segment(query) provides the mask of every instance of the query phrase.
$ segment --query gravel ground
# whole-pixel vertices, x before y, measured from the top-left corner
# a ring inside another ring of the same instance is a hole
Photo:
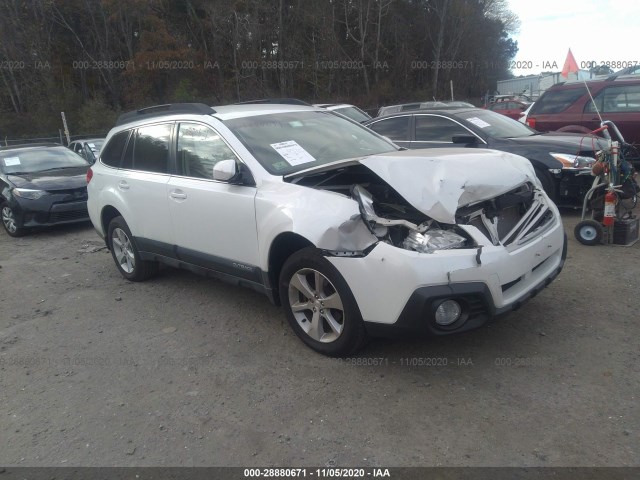
[[[640,374],[639,321],[640,243],[630,247],[606,246],[586,247],[577,243],[572,234],[578,215],[565,211],[565,227],[569,237],[569,253],[564,271],[548,289],[513,313],[480,330],[446,338],[423,340],[375,340],[356,358],[339,360],[322,357],[305,347],[290,330],[281,310],[258,293],[169,268],[147,283],[128,283],[118,274],[109,254],[89,224],[56,228],[14,240],[0,231],[0,430],[2,438],[0,465],[49,466],[574,466],[640,466]]]

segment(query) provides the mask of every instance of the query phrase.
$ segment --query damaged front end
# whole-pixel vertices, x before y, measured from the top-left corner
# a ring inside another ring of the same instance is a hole
[[[358,184],[351,187],[351,195],[358,202],[363,220],[371,232],[379,239],[397,247],[424,253],[432,253],[438,250],[461,248],[465,247],[470,240],[464,236],[455,232],[455,227],[442,225],[417,211],[408,213],[408,206],[397,203],[378,202],[364,186]],[[376,210],[376,204],[383,213],[379,216]],[[414,221],[409,221],[407,217]]]
[[[335,168],[330,166],[299,173],[288,178],[289,182],[315,189],[335,192],[355,200],[359,206],[360,217],[351,216],[339,229],[339,241],[315,243],[329,254],[342,256],[361,255],[376,243],[383,242],[401,249],[427,254],[445,250],[476,249],[476,262],[480,264],[482,247],[499,246],[512,250],[536,237],[554,223],[554,209],[542,190],[527,159],[500,152],[487,151],[462,155],[438,154],[432,158],[415,157],[411,152],[400,152],[396,155],[371,157]],[[367,244],[359,249],[342,248],[349,236],[348,231],[360,232],[358,245]],[[367,226],[363,232],[357,225],[362,222]],[[326,246],[339,244],[338,248]],[[493,168],[486,168],[489,161]],[[326,235],[334,233],[330,228]]]
[[[392,203],[377,199],[363,185],[354,185],[351,190],[351,195],[358,202],[363,220],[371,232],[380,240],[400,248],[428,254],[443,250],[470,248],[479,249],[477,259],[479,264],[481,248],[485,243],[469,233],[473,230],[477,230],[494,246],[501,245],[508,248],[520,246],[539,235],[553,224],[553,214],[541,190],[527,182],[509,191],[496,197],[459,208],[456,214],[456,224],[450,224],[439,222],[425,215],[406,204]]]

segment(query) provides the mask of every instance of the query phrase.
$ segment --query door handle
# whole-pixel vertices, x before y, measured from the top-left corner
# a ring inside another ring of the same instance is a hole
[[[130,188],[128,183],[125,181],[121,181],[120,183],[119,181],[118,188],[121,190],[127,190]]]
[[[170,197],[175,199],[182,200],[186,199],[187,197],[187,195],[183,192],[180,190],[175,190],[170,192]]]

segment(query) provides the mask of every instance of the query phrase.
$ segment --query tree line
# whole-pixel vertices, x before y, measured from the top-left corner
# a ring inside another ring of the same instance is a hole
[[[59,131],[61,111],[65,111],[72,133],[93,133],[110,129],[119,112],[154,104],[182,101],[200,101],[213,105],[270,97],[295,97],[311,102],[349,102],[367,109],[395,102],[451,98],[451,81],[455,98],[477,100],[487,91],[495,89],[496,81],[509,76],[509,62],[517,51],[517,45],[509,36],[517,27],[518,19],[508,10],[506,0],[0,0],[0,135],[9,137]]]

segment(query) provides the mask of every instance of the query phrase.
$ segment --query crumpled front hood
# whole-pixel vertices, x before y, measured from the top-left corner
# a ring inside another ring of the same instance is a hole
[[[527,181],[537,184],[535,173],[529,161],[523,157],[505,152],[484,149],[471,152],[464,148],[411,150],[372,156],[359,160],[362,164],[374,172],[399,193],[408,202],[418,210],[439,222],[451,224],[455,224],[455,213],[459,207],[498,196]]]

